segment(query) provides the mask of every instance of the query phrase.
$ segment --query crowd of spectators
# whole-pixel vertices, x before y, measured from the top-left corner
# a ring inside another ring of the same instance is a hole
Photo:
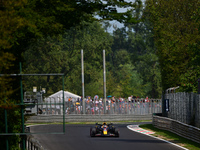
[[[126,100],[126,98],[119,97],[117,98],[114,96],[107,97],[105,103],[103,99],[104,98],[99,98],[98,95],[95,95],[93,99],[91,96],[87,96],[85,100],[85,110],[86,114],[101,114],[105,113],[105,112],[109,114],[130,113],[133,111],[138,111],[139,108],[143,107],[143,108],[151,106],[148,104],[150,101],[147,96],[145,99],[141,99],[138,97],[133,96],[129,96]],[[79,99],[77,99],[77,101],[73,103],[69,98],[69,100],[67,104],[66,111],[67,115],[68,114],[72,113],[79,114],[83,112],[83,99],[81,98]]]
[[[84,114],[82,113],[89,114],[139,114],[145,114],[150,113],[154,111],[153,109],[161,109],[161,101],[159,100],[152,100],[147,97],[145,98],[141,98],[134,96],[130,96],[127,98],[111,96],[108,96],[105,101],[97,95],[93,96],[95,97],[88,96],[87,95],[83,102],[82,97],[77,99],[70,97],[66,99],[65,100],[65,113],[68,114]],[[54,102],[53,102],[49,105],[43,105],[41,106],[42,114],[61,114],[62,112],[62,105]]]

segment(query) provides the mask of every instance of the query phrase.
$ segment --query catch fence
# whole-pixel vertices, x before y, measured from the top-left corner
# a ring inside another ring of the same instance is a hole
[[[200,95],[195,93],[190,93],[181,92],[177,93],[167,93],[164,98],[169,100],[169,110],[167,113],[167,117],[181,122],[187,124],[195,126],[200,128]]]
[[[116,102],[106,101],[105,105],[104,107],[104,103],[100,100],[92,101],[87,101],[86,99],[82,101],[69,101],[65,102],[65,112],[64,112],[66,115],[75,114],[87,114],[91,115],[116,114],[124,114],[133,115],[131,114],[140,115],[144,115],[156,113],[161,113],[162,111],[161,99],[151,99],[147,101],[144,99],[133,100],[130,102],[127,101],[129,100],[125,100],[121,102]],[[63,107],[56,99],[50,98],[44,104],[40,105],[38,105],[39,110],[39,114],[44,114],[49,115],[47,114],[56,115],[61,115],[63,114]]]

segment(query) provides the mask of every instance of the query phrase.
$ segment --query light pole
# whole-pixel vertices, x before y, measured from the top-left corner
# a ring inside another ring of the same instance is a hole
[[[104,115],[106,112],[106,71],[105,58],[105,50],[103,50],[103,70],[104,84],[103,82],[104,86]]]

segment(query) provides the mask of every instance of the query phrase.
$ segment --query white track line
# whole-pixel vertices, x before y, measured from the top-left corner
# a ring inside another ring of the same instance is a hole
[[[152,135],[143,133],[133,129],[134,128],[129,127],[132,126],[134,126],[138,128],[139,128],[139,125],[128,125],[127,128],[135,132],[136,132],[149,136],[157,139],[165,142],[173,145],[185,150],[189,150],[188,149],[181,146],[168,141],[157,137],[153,136]],[[142,128],[141,129],[142,131]]]

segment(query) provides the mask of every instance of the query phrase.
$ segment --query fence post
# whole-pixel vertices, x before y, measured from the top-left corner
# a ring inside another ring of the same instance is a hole
[[[165,108],[165,92],[163,90],[162,95],[162,116],[167,117],[168,116],[166,111]]]
[[[84,97],[82,103],[83,114],[86,114],[86,105],[85,102],[86,104],[86,99]]]
[[[198,94],[200,94],[200,78],[197,79],[198,83]]]

